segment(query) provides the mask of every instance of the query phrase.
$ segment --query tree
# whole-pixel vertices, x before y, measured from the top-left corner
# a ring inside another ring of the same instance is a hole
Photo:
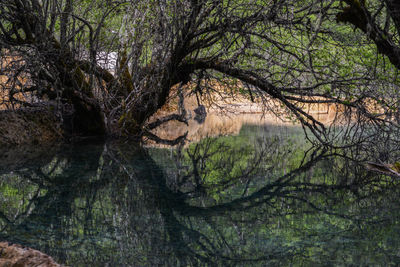
[[[398,41],[400,30],[400,5],[397,1],[391,0],[371,2],[369,7],[365,1],[351,0],[344,1],[347,5],[341,12],[337,14],[337,20],[340,22],[350,23],[367,35],[367,37],[375,43],[379,52],[385,55],[396,68],[400,69],[400,48],[398,45]]]
[[[392,122],[390,109],[384,109],[382,114],[368,108],[372,100],[381,101],[382,95],[375,90],[378,84],[372,76],[370,67],[355,61],[359,47],[354,41],[347,47],[341,46],[342,40],[348,33],[339,32],[332,20],[338,7],[339,1],[306,1],[274,0],[250,1],[245,0],[227,1],[192,0],[154,1],[91,1],[31,0],[26,1],[8,0],[2,2],[0,12],[0,40],[3,56],[16,53],[21,64],[7,64],[11,69],[8,74],[12,80],[18,80],[18,75],[28,73],[33,86],[18,89],[14,82],[8,91],[11,100],[29,104],[13,97],[17,92],[31,93],[33,102],[46,96],[55,103],[63,117],[72,112],[76,132],[82,134],[108,133],[117,135],[152,136],[150,130],[169,120],[186,121],[185,110],[149,124],[148,119],[166,103],[172,90],[180,92],[185,85],[193,93],[203,98],[216,83],[223,84],[231,90],[238,90],[236,84],[245,89],[243,93],[252,99],[256,97],[262,98],[267,109],[282,111],[282,107],[312,132],[321,143],[330,144],[333,136],[328,128],[301,108],[308,103],[330,103],[344,105],[349,119],[357,115],[359,125],[376,121],[379,125]],[[111,51],[118,53],[117,66],[112,72],[105,67],[108,57]],[[344,21],[343,15],[344,9],[338,16],[338,21]],[[362,47],[363,51],[371,52],[368,48]]]

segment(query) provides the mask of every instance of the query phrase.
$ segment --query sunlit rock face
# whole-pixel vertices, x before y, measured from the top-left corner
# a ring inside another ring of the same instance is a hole
[[[62,266],[54,261],[51,257],[39,251],[29,248],[18,245],[12,244],[12,245],[5,242],[0,242],[0,252],[1,250],[0,259],[0,267],[21,267],[26,266],[55,267]]]

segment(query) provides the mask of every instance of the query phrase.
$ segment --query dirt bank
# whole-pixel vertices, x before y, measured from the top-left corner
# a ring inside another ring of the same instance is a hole
[[[62,138],[63,132],[59,122],[52,112],[44,109],[21,109],[16,111],[5,111],[7,110],[0,111],[0,146],[2,147],[6,146],[25,145],[46,144],[50,144]]]

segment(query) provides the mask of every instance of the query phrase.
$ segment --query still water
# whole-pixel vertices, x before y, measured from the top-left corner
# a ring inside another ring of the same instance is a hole
[[[300,127],[267,125],[244,125],[236,136],[207,137],[200,141],[175,148],[145,147],[132,143],[108,143],[80,144],[47,148],[43,150],[36,148],[25,148],[3,151],[0,157],[0,239],[29,246],[50,255],[58,262],[71,266],[379,266],[397,266],[400,262],[400,184],[396,179],[367,171],[361,162],[368,160],[357,150],[328,151],[309,145]]]

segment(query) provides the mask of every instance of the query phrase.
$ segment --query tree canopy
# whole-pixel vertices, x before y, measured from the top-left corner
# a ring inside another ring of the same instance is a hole
[[[306,103],[327,103],[341,105],[343,113],[340,138],[353,142],[352,136],[357,136],[357,142],[372,136],[365,136],[365,125],[387,129],[398,126],[398,70],[400,66],[399,39],[400,24],[398,15],[400,6],[396,1],[320,0],[295,1],[289,0],[268,0],[250,1],[244,0],[96,1],[50,0],[4,0],[0,5],[0,38],[2,75],[8,77],[0,88],[6,97],[4,102],[11,107],[50,105],[63,121],[72,121],[74,133],[86,135],[101,134],[136,136],[152,135],[150,130],[169,120],[187,121],[185,109],[179,108],[180,112],[149,124],[149,118],[166,103],[171,93],[186,90],[198,97],[199,103],[213,91],[217,82],[232,91],[238,91],[253,100],[260,99],[268,110],[279,112],[285,111],[295,120],[311,131],[318,141],[325,144],[332,144],[338,137],[337,124],[325,125],[302,108]]]

